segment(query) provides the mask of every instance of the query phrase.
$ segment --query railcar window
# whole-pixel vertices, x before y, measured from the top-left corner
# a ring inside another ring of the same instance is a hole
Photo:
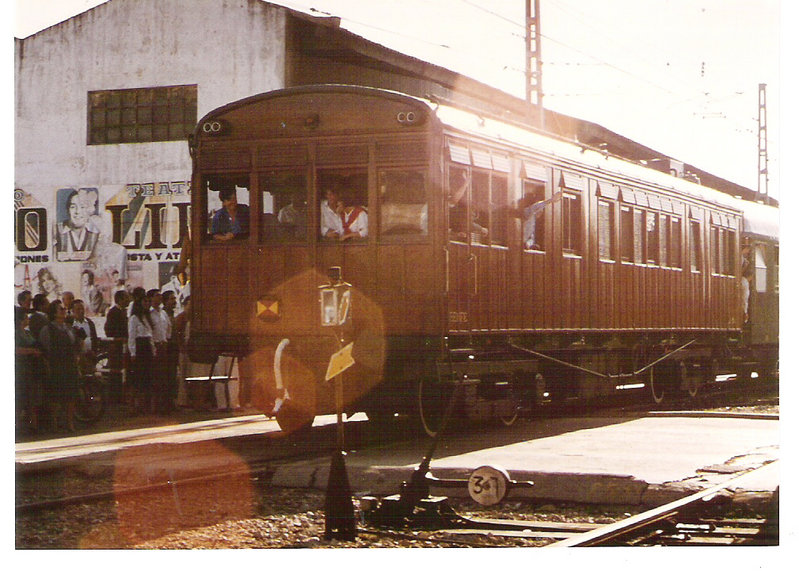
[[[468,191],[470,179],[469,173],[467,168],[455,167],[450,167],[448,179],[449,187],[449,234],[452,241],[466,242],[468,238]]]
[[[735,245],[735,232],[731,230],[728,229],[724,230],[725,238],[724,265],[724,274],[731,276],[735,275],[735,262],[736,258]]]
[[[644,262],[645,243],[646,238],[645,211],[636,208],[634,211],[633,225],[634,235],[634,262],[641,264]]]
[[[319,197],[320,240],[328,242],[341,242],[354,243],[365,242],[368,236],[368,177],[365,169],[320,169],[317,173],[317,186]]]
[[[544,237],[545,233],[545,185],[543,182],[525,180],[523,183],[524,195],[520,206],[522,210],[523,222],[523,228],[524,248],[528,250],[544,251],[545,245]]]
[[[661,266],[668,267],[669,265],[668,251],[670,226],[669,221],[669,216],[664,214],[659,214],[659,258]]]
[[[691,271],[697,272],[701,271],[702,256],[701,249],[701,225],[699,221],[692,220],[690,223],[689,242],[690,256],[690,263]]]
[[[394,236],[426,236],[428,232],[428,203],[426,197],[424,172],[420,170],[385,170],[378,173],[379,187],[379,221],[381,237]]]
[[[491,206],[490,235],[492,245],[508,246],[507,233],[508,203],[508,182],[507,177],[498,175],[491,175]]]
[[[207,214],[207,234],[216,241],[244,240],[249,236],[250,219],[249,204],[249,176],[246,174],[226,175],[209,175],[204,178],[204,186],[206,194]]]
[[[762,246],[757,246],[755,249],[755,291],[759,293],[764,293],[768,291],[768,267],[766,263],[766,258],[764,250]]]
[[[719,257],[720,239],[720,229],[716,226],[711,226],[711,243],[710,252],[711,272],[715,274],[721,273]]]
[[[490,207],[489,198],[489,173],[480,171],[472,170],[471,205],[472,216],[470,230],[472,244],[483,244],[487,245],[489,242],[489,211]]]
[[[600,259],[613,261],[615,258],[614,246],[615,238],[615,223],[613,203],[605,200],[599,200],[598,205],[598,251]]]
[[[676,268],[682,268],[682,223],[680,218],[676,217],[671,217],[671,227],[669,253],[669,266]]]
[[[658,224],[657,225],[658,219],[656,213],[647,210],[645,214],[646,220],[646,260],[648,264],[657,264],[659,251],[658,241],[659,237]]]
[[[581,255],[582,226],[581,203],[581,196],[564,192],[562,195],[562,210],[563,248],[564,252],[577,255]]]
[[[306,172],[302,170],[285,170],[268,172],[259,174],[259,183],[261,195],[261,207],[260,242],[289,242],[304,241],[307,236],[308,212],[307,195],[308,189]]]
[[[621,208],[621,260],[627,262],[634,262],[634,227],[633,210],[631,207],[622,205]]]

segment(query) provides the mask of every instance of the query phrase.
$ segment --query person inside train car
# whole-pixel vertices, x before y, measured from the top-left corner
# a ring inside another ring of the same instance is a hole
[[[235,184],[225,184],[219,191],[219,197],[222,203],[222,208],[217,211],[212,218],[211,227],[211,234],[215,240],[226,241],[236,238],[242,238],[247,236],[249,232],[249,206],[245,204],[239,204],[237,198]]]
[[[543,193],[541,188],[539,192],[527,192],[519,202],[519,213],[523,221],[523,227],[524,245],[525,249],[543,250],[543,245],[541,238],[542,233],[539,222],[543,222],[542,217],[545,207],[555,199],[555,196],[547,200],[544,199]]]
[[[742,297],[741,300],[744,319],[744,323],[748,322],[748,315],[751,281],[753,276],[750,259],[751,253],[751,248],[749,244],[743,244],[741,248],[741,293]]]
[[[89,218],[89,207],[86,203],[86,198],[76,190],[72,190],[67,197],[66,204],[67,217],[56,225],[54,236],[54,246],[57,260],[61,261],[74,260],[86,260],[92,256],[99,239],[99,232],[88,226]]]
[[[346,240],[364,238],[368,237],[368,215],[365,208],[354,203],[354,191],[348,189],[341,193],[338,210],[337,211],[341,219],[342,225],[342,233],[339,240]]]
[[[79,369],[83,375],[93,372],[98,344],[98,337],[95,324],[92,320],[86,317],[85,305],[84,301],[80,299],[76,299],[73,303],[73,318],[72,327],[75,332],[78,351]]]
[[[470,177],[467,170],[458,168],[450,170],[450,194],[448,198],[450,213],[450,240],[461,240],[465,241],[467,237],[466,220],[467,202],[464,198],[470,182]]]
[[[39,344],[46,358],[48,366],[48,374],[45,378],[45,400],[53,411],[53,428],[58,429],[58,418],[61,408],[65,408],[65,415],[66,429],[70,432],[76,432],[74,423],[79,385],[79,375],[77,361],[77,345],[74,330],[65,323],[66,312],[60,300],[54,300],[48,307],[48,313],[49,323],[39,331]]]
[[[168,341],[171,336],[171,322],[162,305],[163,298],[159,289],[151,289],[147,293],[150,303],[150,314],[153,333],[152,337],[155,349],[152,372],[152,396],[151,412],[162,413],[169,408],[167,403],[168,397]]]
[[[134,298],[128,323],[128,347],[131,358],[131,398],[134,411],[142,414],[150,404],[152,391],[153,373],[153,364],[155,353],[155,345],[153,341],[153,324],[150,312],[150,300],[146,295],[140,296],[134,296]]]
[[[343,227],[342,220],[339,214],[341,194],[339,188],[328,188],[325,192],[325,199],[321,202],[320,209],[320,230],[322,238],[339,239],[343,233]]]
[[[291,238],[304,238],[305,234],[307,215],[307,205],[305,199],[304,193],[298,191],[292,194],[290,202],[279,210],[278,215],[278,222],[285,236]]]

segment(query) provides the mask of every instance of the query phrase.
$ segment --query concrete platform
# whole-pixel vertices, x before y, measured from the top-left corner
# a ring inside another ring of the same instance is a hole
[[[521,420],[513,427],[491,427],[481,431],[473,429],[469,435],[444,435],[434,453],[430,471],[438,478],[467,478],[475,468],[488,464],[506,469],[515,481],[534,481],[534,487],[512,489],[508,499],[525,497],[545,501],[659,505],[709,487],[753,469],[769,464],[769,469],[736,484],[738,495],[758,498],[769,497],[779,487],[779,423],[776,417],[747,418],[733,417],[695,417],[690,415],[590,418],[564,418]],[[20,470],[48,463],[73,462],[83,456],[114,453],[144,445],[175,444],[260,435],[277,436],[277,424],[259,414],[154,428],[16,444],[16,465]],[[421,439],[348,453],[346,461],[351,488],[356,495],[397,493],[402,482],[407,480],[428,451],[432,441]],[[271,482],[277,486],[326,488],[330,461],[328,456],[277,467]],[[186,462],[185,457],[171,460],[167,449],[156,462],[172,472]],[[214,462],[240,464],[228,455],[209,455],[200,464],[212,470]],[[468,496],[465,489],[430,490],[434,493]],[[331,424],[335,417],[319,417],[316,425]],[[191,462],[196,469],[198,457]]]
[[[742,482],[739,493],[771,495],[779,487],[779,425],[778,420],[733,418],[696,418],[676,417],[612,418],[572,418],[531,421],[510,428],[496,429],[477,435],[446,437],[440,443],[431,464],[431,472],[438,478],[467,478],[474,469],[487,464],[504,468],[515,481],[534,481],[534,487],[512,489],[508,498],[523,497],[549,501],[659,505],[720,483],[734,475],[770,464],[769,471]],[[425,454],[429,443],[408,444],[404,443],[373,450],[350,452],[346,459],[349,479],[354,493],[388,494],[398,492],[401,482],[408,479]],[[274,485],[326,487],[329,460],[322,459],[280,468],[273,477]],[[465,488],[458,495],[467,495]]]

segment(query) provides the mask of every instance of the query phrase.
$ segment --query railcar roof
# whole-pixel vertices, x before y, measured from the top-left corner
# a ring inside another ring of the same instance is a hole
[[[433,112],[446,127],[469,134],[507,142],[536,150],[540,153],[590,168],[600,170],[673,190],[676,194],[704,201],[744,213],[744,232],[765,236],[777,240],[779,236],[779,217],[777,208],[740,199],[714,189],[611,155],[583,145],[549,136],[445,104],[431,104]]]

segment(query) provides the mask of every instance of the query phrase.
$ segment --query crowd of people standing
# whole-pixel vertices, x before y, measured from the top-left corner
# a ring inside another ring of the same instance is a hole
[[[15,310],[16,383],[17,425],[33,432],[49,429],[59,431],[75,432],[76,408],[80,394],[80,383],[83,376],[94,375],[101,341],[95,323],[86,316],[85,300],[75,298],[71,292],[63,292],[59,299],[49,302],[45,294],[32,295],[27,289],[18,295]],[[137,287],[130,293],[122,289],[115,293],[113,306],[107,310],[104,328],[105,337],[103,350],[107,351],[109,375],[109,400],[127,406],[131,414],[168,414],[175,409],[178,390],[177,371],[181,340],[188,315],[175,315],[177,304],[175,292]],[[43,417],[49,420],[49,426],[42,426]]]

